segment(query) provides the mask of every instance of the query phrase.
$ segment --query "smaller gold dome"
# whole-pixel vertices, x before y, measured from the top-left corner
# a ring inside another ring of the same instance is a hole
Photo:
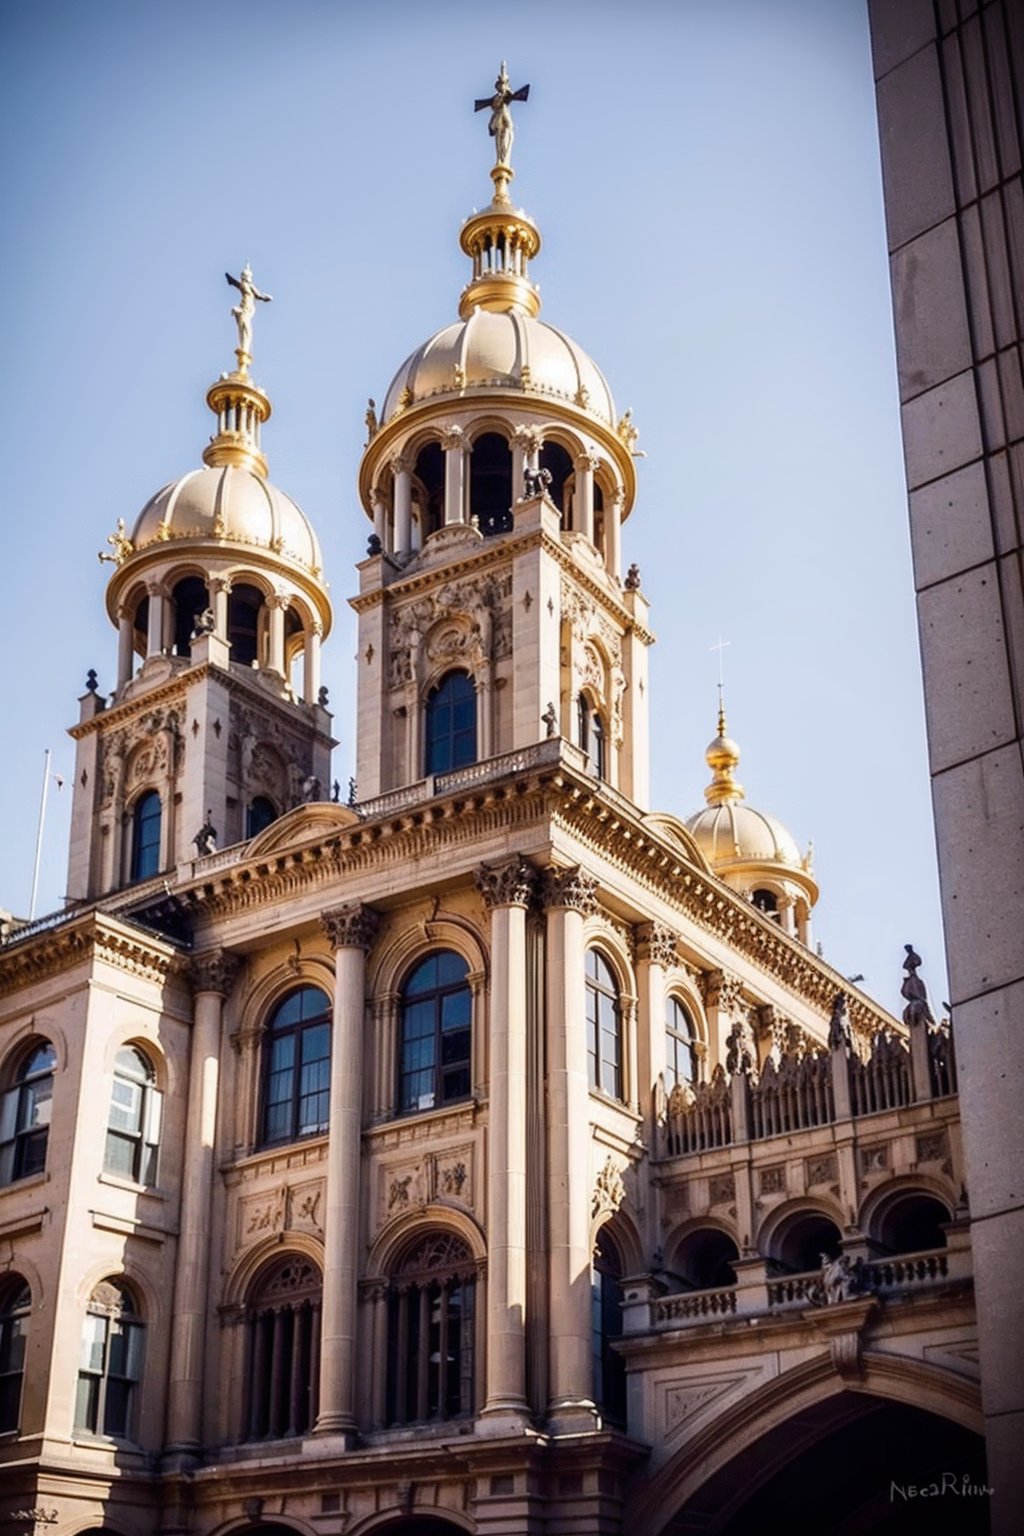
[[[265,551],[301,566],[318,577],[323,563],[316,534],[296,503],[254,469],[234,464],[219,464],[193,470],[159,490],[141,511],[130,536],[135,553],[141,553],[147,546],[171,540],[219,541]]]

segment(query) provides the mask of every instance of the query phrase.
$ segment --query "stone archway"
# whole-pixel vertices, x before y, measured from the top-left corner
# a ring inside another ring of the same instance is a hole
[[[762,1536],[768,1531],[795,1529],[825,1536],[987,1536],[990,1525],[983,1438],[960,1424],[919,1407],[858,1392],[843,1392],[799,1411],[764,1434],[717,1471],[660,1527],[662,1536]]]

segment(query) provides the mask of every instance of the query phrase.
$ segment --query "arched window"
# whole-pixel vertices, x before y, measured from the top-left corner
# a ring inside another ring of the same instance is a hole
[[[594,1399],[609,1422],[624,1427],[626,1420],[626,1389],[625,1362],[613,1347],[613,1341],[622,1335],[622,1321],[620,1283],[623,1277],[623,1265],[617,1244],[605,1228],[598,1236],[592,1268],[592,1342]]]
[[[162,810],[160,796],[156,790],[149,790],[140,797],[135,805],[132,817],[132,837],[130,878],[134,881],[147,879],[159,872]]]
[[[228,637],[231,647],[230,662],[249,666],[258,661],[260,614],[264,601],[263,593],[252,585],[241,583],[232,587],[228,601]]]
[[[330,999],[319,989],[306,986],[293,991],[277,1006],[269,1022],[266,1046],[261,1144],[279,1144],[326,1132],[328,1125],[332,1009]]]
[[[607,778],[607,745],[606,734],[602,717],[586,694],[580,693],[577,702],[578,730],[578,744],[589,760],[589,766],[599,778]]]
[[[130,1287],[119,1280],[107,1279],[96,1286],[90,1298],[83,1332],[74,1421],[76,1431],[122,1439],[132,1438],[142,1375],[145,1327]]]
[[[265,829],[277,819],[277,811],[272,801],[264,796],[256,796],[247,808],[246,819],[246,837],[250,839]]]
[[[31,1295],[28,1285],[19,1274],[8,1275],[0,1289],[0,1434],[18,1431],[20,1423],[20,1412],[28,1322],[31,1306]]]
[[[771,1257],[775,1264],[785,1272],[805,1273],[820,1270],[822,1255],[835,1259],[841,1251],[841,1235],[837,1226],[829,1217],[816,1211],[806,1210],[797,1213],[779,1229],[773,1241]]]
[[[777,895],[769,889],[759,888],[753,891],[751,899],[754,906],[760,911],[775,921],[779,921],[779,907]]]
[[[116,1055],[113,1085],[106,1137],[104,1160],[105,1171],[145,1185],[155,1185],[161,1117],[162,1096],[156,1086],[155,1072],[147,1057],[135,1047],[125,1047]]]
[[[42,1171],[45,1167],[48,1136],[51,1118],[53,1081],[56,1059],[54,1048],[49,1042],[37,1042],[22,1058],[9,1087],[0,1099],[0,1187]]]
[[[446,674],[437,686],[432,689],[427,701],[425,726],[425,774],[443,773],[475,763],[477,757],[476,724],[476,691],[469,673],[454,670]]]
[[[445,470],[445,455],[440,443],[435,441],[427,444],[418,454],[413,472],[413,500],[419,515],[421,542],[425,540],[444,523]]]
[[[512,507],[513,496],[512,477],[512,457],[508,443],[499,433],[486,433],[473,443],[470,459],[470,515],[476,519],[480,532],[485,536],[508,532],[513,528]]]
[[[545,442],[541,448],[539,456],[539,466],[551,472],[552,480],[548,490],[549,497],[558,508],[562,515],[563,526],[567,526],[565,486],[573,486],[574,472],[572,460],[568,452],[560,444]]]
[[[680,1246],[673,1267],[678,1269],[688,1286],[698,1290],[730,1287],[736,1284],[735,1264],[740,1257],[735,1242],[721,1229],[708,1227],[690,1232]]]
[[[476,1265],[466,1244],[453,1234],[435,1232],[415,1243],[391,1277],[388,1302],[387,1422],[395,1425],[449,1419],[473,1413],[474,1404],[474,1313]]]
[[[398,1104],[401,1113],[428,1109],[468,1097],[471,1089],[471,993],[467,980],[468,968],[464,958],[451,951],[437,951],[419,963],[410,974],[402,990],[400,1027]]]
[[[622,1099],[622,1042],[621,1011],[616,980],[611,968],[596,949],[588,949],[586,956],[586,1012],[589,1076],[590,1085],[617,1099]]]
[[[694,1048],[696,1032],[690,1013],[677,997],[669,996],[666,1005],[666,1067],[665,1086],[668,1093],[678,1084],[694,1084],[697,1078],[697,1060]]]
[[[189,657],[191,653],[191,639],[198,619],[210,606],[209,592],[206,584],[200,577],[192,576],[179,581],[173,589],[172,598],[174,625],[174,653],[180,657]]]
[[[939,1249],[947,1246],[947,1236],[942,1226],[950,1221],[950,1212],[938,1199],[919,1190],[902,1193],[887,1205],[875,1224],[881,1245],[893,1254],[906,1254]]]
[[[295,1437],[312,1429],[317,1414],[322,1278],[313,1262],[293,1253],[275,1261],[258,1276],[248,1306],[248,1365],[246,1407],[246,1437],[251,1440]]]

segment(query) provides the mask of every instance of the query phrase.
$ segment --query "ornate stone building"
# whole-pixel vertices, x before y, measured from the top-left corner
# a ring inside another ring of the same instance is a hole
[[[208,391],[217,428],[198,468],[163,490],[114,535],[108,607],[119,636],[116,692],[81,698],[68,909],[12,932],[0,952],[0,1516],[12,1530],[274,1536],[737,1532],[771,1527],[799,1482],[806,1521],[822,1531],[908,1530],[889,1484],[921,1485],[945,1473],[982,1485],[974,1311],[952,1039],[931,1014],[909,953],[902,1024],[832,970],[811,946],[814,875],[785,828],[745,803],[723,714],[709,752],[708,807],[686,821],[648,807],[648,604],[621,551],[636,497],[635,429],[588,354],[541,318],[529,267],[541,247],[538,226],[509,200],[508,80],[501,74],[492,106],[494,200],[459,235],[471,267],[457,318],[410,355],[369,417],[358,490],[373,531],[358,576],[357,796],[330,799],[330,726],[318,660],[332,617],[315,534],[297,506],[269,483],[260,436],[271,402],[251,381],[252,273],[241,274],[237,366]],[[961,1530],[984,1502],[962,1493]]]

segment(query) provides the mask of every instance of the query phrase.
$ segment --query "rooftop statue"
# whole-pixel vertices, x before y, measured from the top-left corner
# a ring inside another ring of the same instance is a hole
[[[271,302],[273,297],[255,288],[251,267],[246,263],[239,279],[225,272],[227,282],[239,291],[241,296],[240,302],[230,311],[235,319],[238,331],[238,345],[236,352],[240,372],[245,375],[252,360],[252,324],[256,301]]]
[[[512,101],[527,102],[530,88],[529,84],[514,91],[510,89],[510,84],[506,64],[503,60],[496,82],[493,97],[475,100],[474,111],[490,109],[491,114],[488,124],[488,132],[496,141],[496,167],[510,168],[510,158],[514,135],[514,125],[509,107]]]
[[[906,958],[903,964],[906,974],[901,987],[901,994],[908,1004],[903,1013],[903,1020],[909,1029],[917,1024],[934,1025],[935,1021],[929,1005],[925,984],[917,974],[918,970],[922,963],[922,959],[914,950],[912,945],[905,945]]]

